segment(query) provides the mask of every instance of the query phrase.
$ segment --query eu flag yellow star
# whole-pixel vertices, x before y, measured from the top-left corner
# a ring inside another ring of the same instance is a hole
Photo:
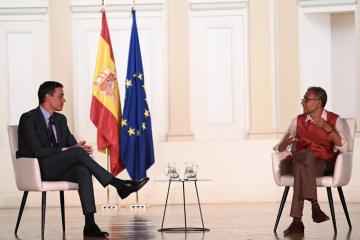
[[[134,135],[135,135],[135,129],[130,127],[128,131],[129,136]]]
[[[150,113],[146,108],[144,114],[145,117],[149,117],[150,115]]]
[[[122,119],[121,124],[122,128],[124,126],[127,126],[127,119]]]
[[[126,87],[128,87],[132,86],[132,84],[131,80],[126,79],[125,83]]]

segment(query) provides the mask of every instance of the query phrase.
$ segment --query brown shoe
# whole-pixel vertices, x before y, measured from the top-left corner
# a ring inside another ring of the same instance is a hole
[[[284,229],[284,236],[299,234],[303,234],[304,232],[304,226],[302,221],[293,221],[290,225],[285,231]]]
[[[329,220],[329,217],[319,208],[321,207],[317,207],[312,209],[312,218],[314,222],[319,223]]]

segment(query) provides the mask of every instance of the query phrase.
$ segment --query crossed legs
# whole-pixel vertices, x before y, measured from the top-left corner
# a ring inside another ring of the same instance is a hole
[[[317,200],[317,195],[316,178],[325,174],[331,171],[333,160],[327,161],[316,157],[312,151],[308,151],[306,152],[302,152],[283,160],[280,166],[280,171],[284,174],[292,174],[294,178],[293,195],[290,216],[293,217],[293,221],[289,227],[284,231],[285,235],[289,235],[304,232],[304,226],[301,220],[303,214],[304,200],[309,200],[312,205],[312,215],[313,221],[318,223],[330,219],[321,210]]]
[[[55,181],[64,180],[78,183],[79,187],[79,194],[83,212],[85,216],[84,236],[97,237],[107,237],[108,233],[100,230],[96,224],[94,218],[94,214],[96,210],[92,178],[93,175],[104,187],[110,184],[115,187],[120,197],[125,198],[130,194],[139,190],[150,179],[146,178],[139,181],[122,180],[112,176],[110,173],[101,166],[84,151],[80,148],[72,148],[46,158],[39,159],[39,163],[43,180],[48,181]]]
[[[293,195],[290,216],[300,218],[302,217],[303,208],[304,204],[304,200],[317,200],[317,196],[316,177],[323,176],[326,168],[326,162],[323,160],[315,157],[312,151],[308,151],[303,153],[300,153],[293,157],[291,165],[294,178]]]

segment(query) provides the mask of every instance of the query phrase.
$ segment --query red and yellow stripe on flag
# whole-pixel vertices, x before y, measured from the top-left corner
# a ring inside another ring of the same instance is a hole
[[[120,98],[119,93],[119,88],[116,75],[115,63],[112,48],[105,12],[103,9],[102,14],[102,27],[95,72],[94,76],[92,92],[92,98],[90,116],[91,120],[97,128],[97,146],[99,150],[104,152],[107,148],[110,158],[110,172],[115,176],[122,171],[124,167],[120,158],[120,145],[119,141],[121,114]]]

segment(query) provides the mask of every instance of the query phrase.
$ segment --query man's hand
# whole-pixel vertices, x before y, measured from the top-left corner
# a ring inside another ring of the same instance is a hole
[[[298,141],[299,140],[294,137],[294,135],[293,137],[289,131],[284,137],[283,141],[280,144],[278,148],[279,151],[281,152],[286,150],[287,146],[288,146]]]
[[[326,132],[331,140],[332,140],[337,147],[341,147],[343,143],[342,142],[341,137],[335,128],[334,128],[326,121],[322,118],[319,120],[313,120],[312,122],[316,127],[323,128]]]
[[[328,133],[330,133],[335,130],[332,127],[327,121],[322,118],[319,119],[321,120],[312,120],[311,123],[312,123],[317,127],[322,128]]]
[[[83,149],[87,154],[91,155],[93,153],[93,149],[92,146],[88,145],[86,145],[86,141],[81,141],[79,142],[73,146],[72,145],[72,149],[74,147],[78,147]]]

